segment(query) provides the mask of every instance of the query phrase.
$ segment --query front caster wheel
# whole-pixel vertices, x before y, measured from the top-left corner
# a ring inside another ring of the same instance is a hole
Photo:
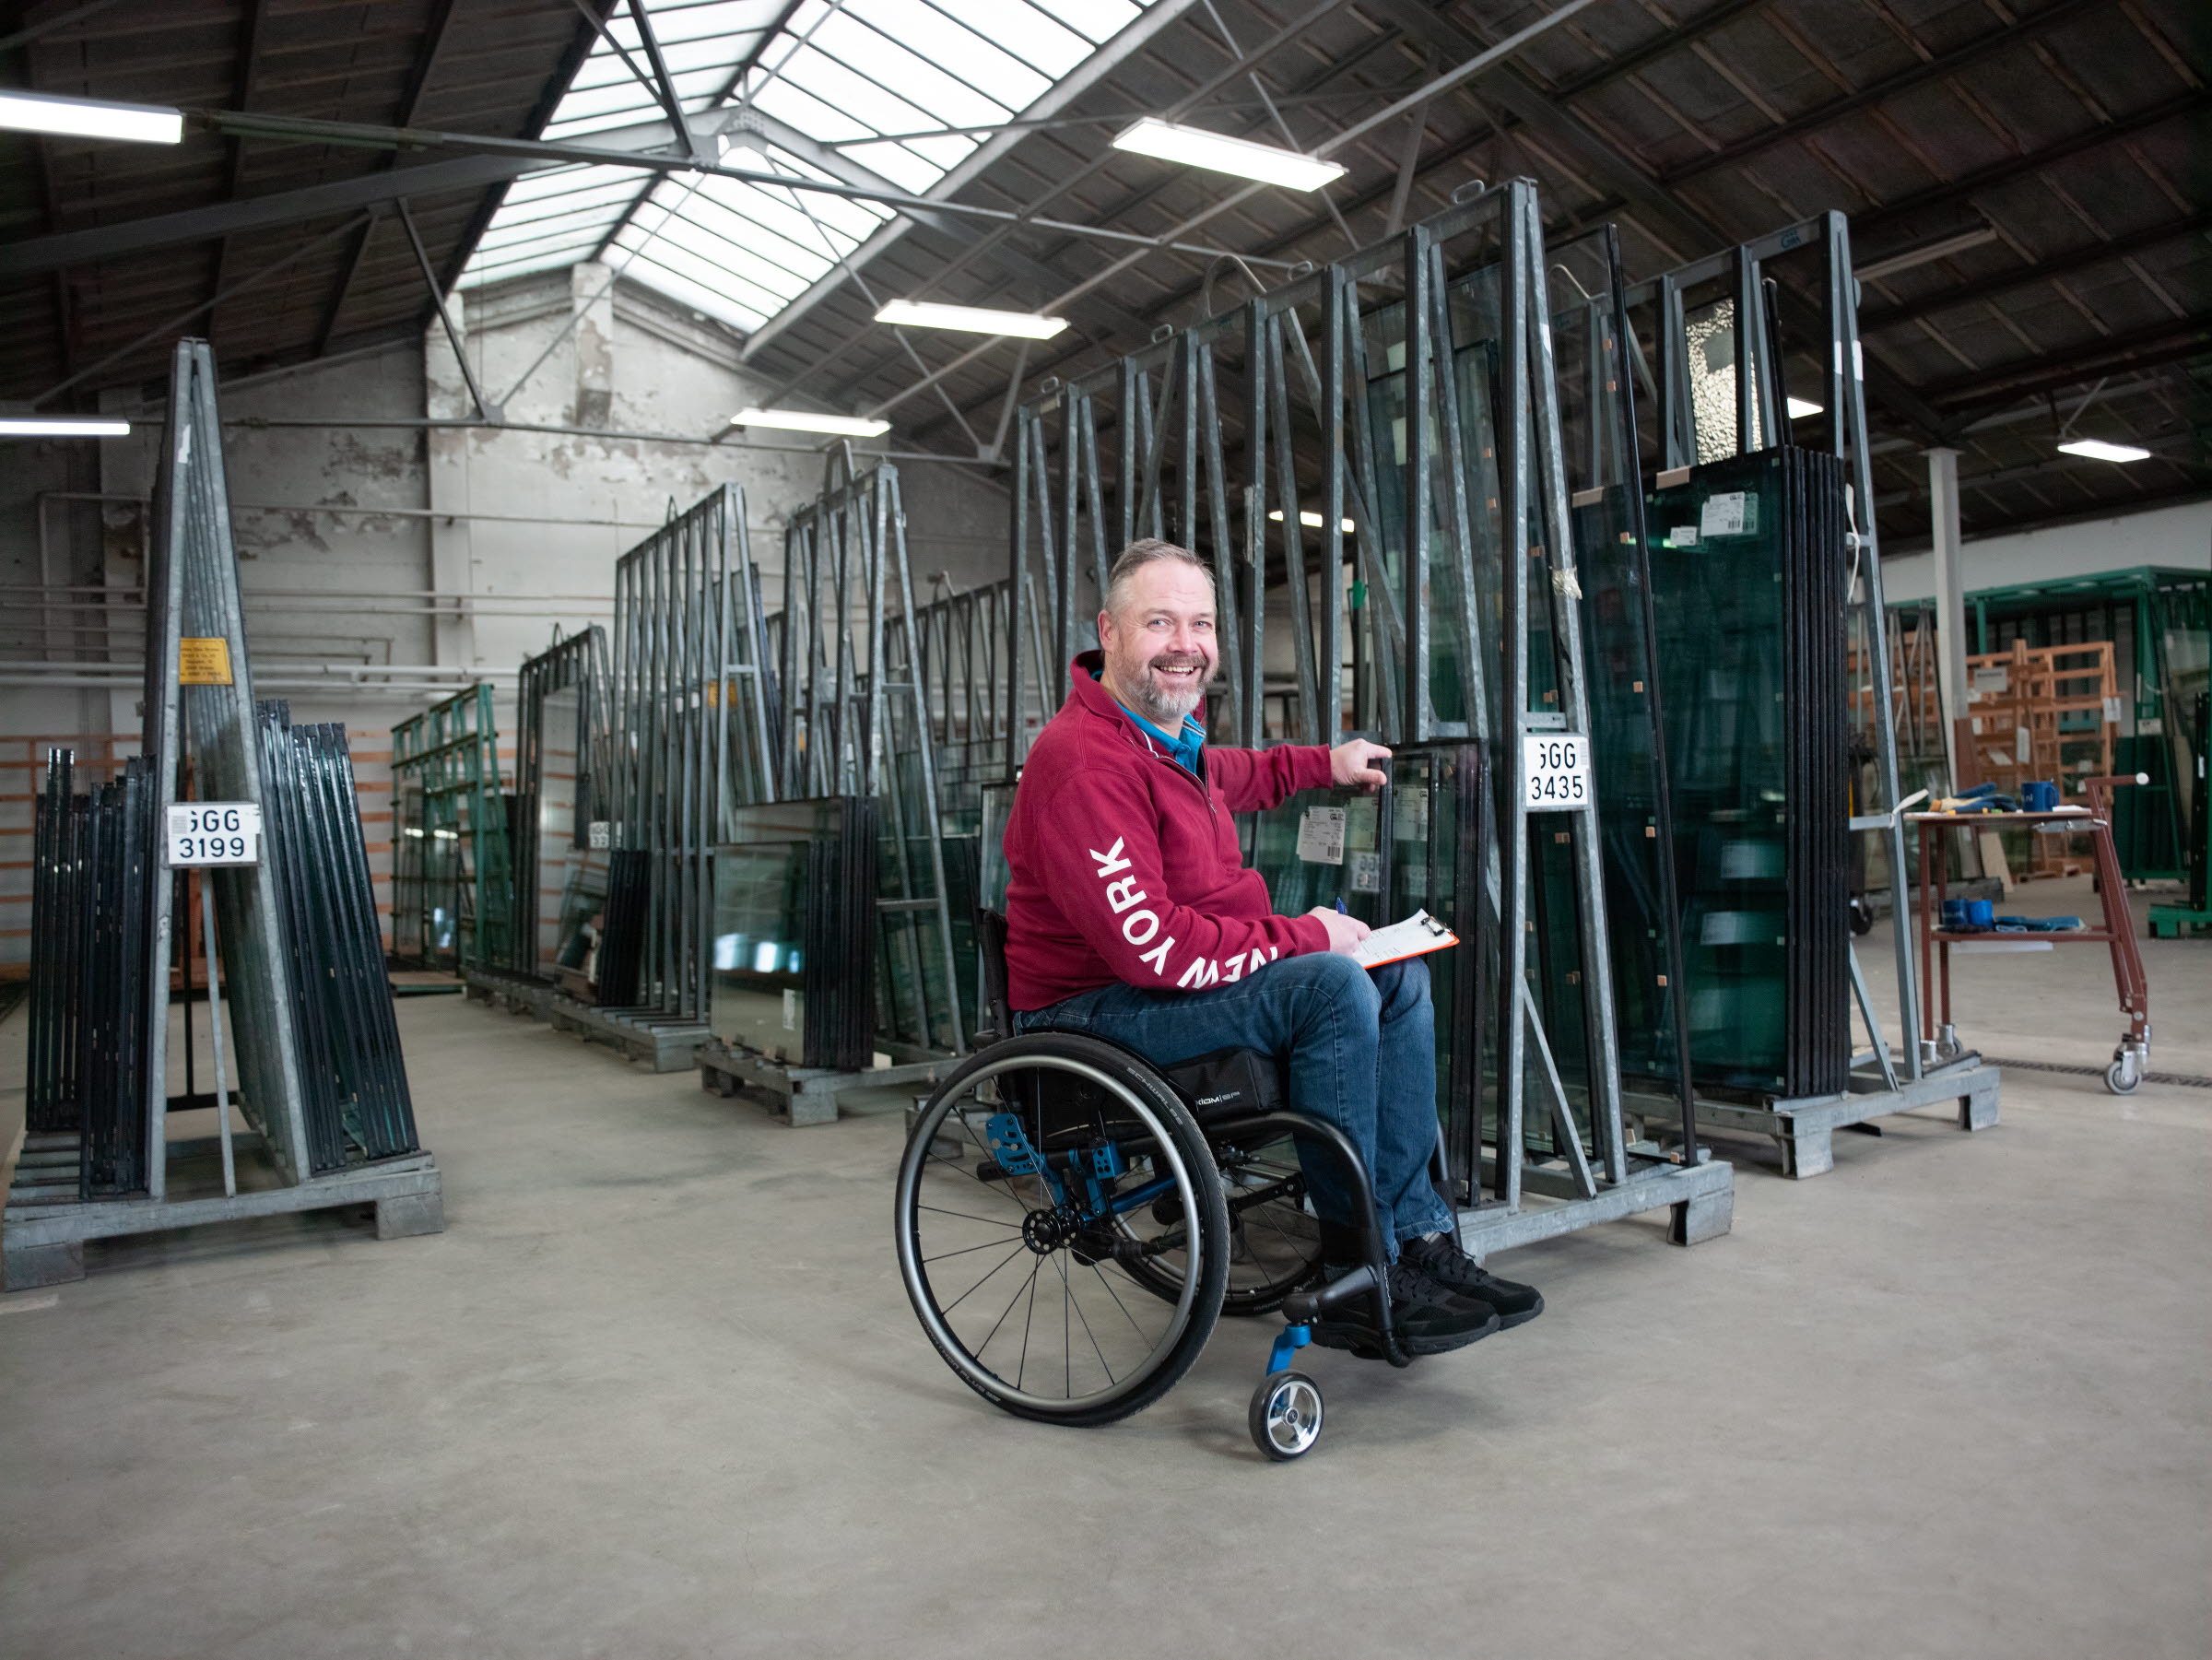
[[[2124,1054],[2115,1058],[2104,1072],[2104,1081],[2109,1091],[2116,1095],[2131,1095],[2137,1089],[2143,1078],[2133,1054]]]
[[[1255,1445],[1270,1461],[1284,1462],[1300,1457],[1312,1447],[1322,1431],[1324,1402],[1318,1384],[1305,1374],[1288,1371],[1267,1374],[1254,1389],[1248,1411],[1248,1427]]]

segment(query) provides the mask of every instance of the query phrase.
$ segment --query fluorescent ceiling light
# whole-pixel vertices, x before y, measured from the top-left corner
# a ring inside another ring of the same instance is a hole
[[[1824,413],[1824,406],[1794,396],[1787,396],[1786,401],[1787,417],[1791,419],[1802,418]]]
[[[885,420],[799,410],[748,408],[740,411],[730,419],[733,426],[773,428],[853,437],[875,437],[889,430],[890,423]]]
[[[884,305],[875,317],[877,322],[895,325],[927,327],[989,335],[1047,340],[1068,326],[1065,318],[1024,312],[894,299]]]
[[[125,436],[132,430],[127,421],[107,418],[0,418],[0,436],[74,436],[95,437]]]
[[[1347,170],[1337,162],[1145,116],[1112,140],[1113,147],[1301,191],[1312,191],[1344,175]]]
[[[1996,241],[1999,233],[1994,226],[1984,225],[1974,229],[1946,236],[1917,247],[1909,248],[1870,263],[1854,265],[1854,274],[1860,281],[1876,280]]]
[[[1301,510],[1299,516],[1300,523],[1304,527],[1316,529],[1323,528],[1324,524],[1324,517],[1319,513]],[[1356,522],[1348,517],[1340,521],[1341,529],[1345,534],[1356,531]],[[1284,515],[1280,510],[1272,510],[1267,516],[1271,522],[1282,523]]]
[[[167,144],[180,143],[182,133],[182,115],[181,110],[9,90],[0,92],[0,129]]]
[[[2093,439],[2076,439],[2060,442],[2056,447],[2060,452],[2114,463],[2131,463],[2149,458],[2152,453],[2147,448]]]

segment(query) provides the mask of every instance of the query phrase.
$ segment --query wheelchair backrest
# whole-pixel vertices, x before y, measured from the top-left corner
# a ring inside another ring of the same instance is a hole
[[[982,1007],[973,1045],[979,1049],[1013,1034],[1013,1026],[1008,999],[1008,983],[1006,955],[1007,923],[1002,912],[980,907],[975,913],[975,934],[982,976]]]

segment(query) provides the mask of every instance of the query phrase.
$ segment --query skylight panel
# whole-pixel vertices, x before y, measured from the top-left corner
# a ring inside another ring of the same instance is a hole
[[[848,0],[845,9],[816,36],[816,44],[905,93],[953,124],[1004,121],[1014,109],[1030,103],[1050,88],[1053,77],[1001,49],[993,31],[978,32],[929,6],[897,5],[891,0]],[[866,53],[867,41],[881,42],[891,41],[900,59],[923,63],[927,79],[912,83],[899,77],[910,73],[901,64],[887,65],[891,77],[877,72],[877,65],[853,56],[849,42]],[[957,88],[956,98],[989,100],[988,113],[959,114],[934,91],[938,83]],[[1021,0],[1002,0],[994,9],[1007,16],[1032,12]]]
[[[988,137],[1142,13],[1143,0],[649,0],[653,31],[686,113],[703,116],[743,101],[877,173],[893,188],[926,194]],[[896,215],[889,207],[831,194],[794,192],[709,174],[655,173],[590,165],[533,173],[510,185],[463,278],[467,286],[575,263],[603,249],[609,263],[689,307],[750,330],[836,268],[837,264]],[[606,31],[624,50],[595,40],[546,130],[547,138],[589,143],[595,134],[664,120],[658,91],[638,78],[650,62],[627,4],[607,18]],[[778,149],[771,170],[825,182],[830,176]]]
[[[1082,61],[1094,48],[1092,43],[1025,0],[937,0],[938,10],[959,21],[947,27],[958,33],[978,35],[991,42],[994,58],[1012,55],[1041,78],[1037,88],[1012,101],[1026,107],[1049,85]],[[959,66],[963,58],[932,51],[937,61]],[[985,78],[979,83],[997,93],[1000,83]]]
[[[689,222],[677,220],[674,232],[645,241],[642,232],[625,228],[624,242],[636,241],[638,259],[671,270],[702,287],[724,295],[726,304],[763,313],[771,312],[804,288],[805,284],[782,270],[741,270],[725,257],[733,250],[720,240],[702,237]],[[715,314],[729,315],[723,307],[710,308]]]
[[[1128,0],[1030,0],[1038,9],[1042,10],[1097,44],[1102,44],[1137,17],[1142,6]],[[995,11],[997,0],[982,0],[982,9]],[[947,8],[961,12],[966,7],[954,4]]]
[[[761,304],[747,304],[733,297],[730,278],[724,274],[707,272],[702,281],[652,257],[650,253],[641,256],[627,268],[626,275],[688,307],[747,332],[757,327],[784,301],[772,299]]]
[[[547,128],[546,138],[556,142],[586,133],[651,120],[660,114],[660,106],[637,81],[627,77],[605,86],[573,91],[562,100],[557,118]]]
[[[634,170],[603,166],[582,165],[554,169],[521,177],[507,188],[500,218],[555,197],[589,195],[593,198],[626,201],[634,198],[641,185],[639,176]]]
[[[751,100],[754,107],[825,143],[837,143],[852,139],[865,139],[877,131],[796,86],[779,78],[762,84]]]
[[[782,78],[844,112],[874,133],[910,131],[944,124],[924,109],[900,97],[837,60],[809,46],[792,56]]]

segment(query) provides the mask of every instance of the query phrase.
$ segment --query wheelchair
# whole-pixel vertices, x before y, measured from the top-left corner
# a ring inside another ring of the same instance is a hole
[[[1006,1002],[1003,916],[977,913],[986,1007],[973,1054],[944,1079],[917,1113],[900,1162],[896,1191],[896,1239],[900,1277],[924,1332],[954,1372],[982,1397],[1017,1417],[1074,1426],[1101,1426],[1133,1415],[1163,1396],[1194,1362],[1222,1316],[1285,1316],[1248,1407],[1247,1425],[1259,1452],[1277,1462],[1301,1457],[1319,1440],[1325,1407],[1319,1383],[1291,1364],[1324,1319],[1360,1328],[1359,1352],[1410,1365],[1392,1329],[1386,1257],[1369,1173],[1353,1143],[1333,1124],[1288,1108],[1280,1063],[1250,1051],[1224,1051],[1164,1068],[1122,1045],[1078,1031],[1038,1029],[1015,1035]],[[1309,1202],[1300,1154],[1333,1160],[1361,1225],[1362,1266],[1324,1284],[1321,1230]],[[1431,1177],[1441,1181],[1441,1138]]]

